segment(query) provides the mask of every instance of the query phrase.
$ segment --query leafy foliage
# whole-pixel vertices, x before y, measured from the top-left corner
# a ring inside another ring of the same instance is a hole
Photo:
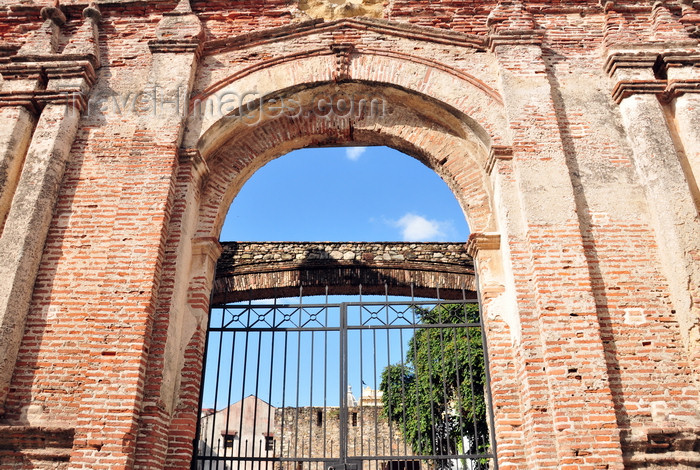
[[[418,328],[410,342],[404,362],[388,366],[382,373],[383,409],[417,455],[448,455],[487,451],[489,440],[486,413],[485,390],[486,384],[481,332],[477,327],[450,327],[446,328]],[[416,311],[423,325],[471,323],[479,322],[478,306],[473,304],[451,304],[439,306],[431,310],[420,309]],[[470,444],[467,449],[462,448],[462,436],[467,437]],[[449,466],[448,462],[438,463],[439,466]]]

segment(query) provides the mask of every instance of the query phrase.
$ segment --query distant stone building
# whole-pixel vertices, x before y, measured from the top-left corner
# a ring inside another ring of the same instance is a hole
[[[277,415],[277,409],[260,399],[252,395],[217,412],[202,413],[200,424],[199,455],[208,456],[230,456],[247,457],[264,456],[274,449],[275,426]],[[200,467],[204,470],[214,469],[259,470],[267,467],[245,461],[234,465],[221,462],[217,464],[206,463]]]
[[[340,423],[340,410],[337,406],[323,407],[293,407],[277,408],[252,395],[219,411],[204,410],[200,422],[199,454],[206,457],[247,457],[251,459],[239,462],[206,462],[197,467],[202,470],[296,470],[298,462],[283,462],[269,463],[254,459],[264,457],[337,459],[339,455],[339,437],[341,425],[347,426],[347,438],[348,456],[413,456],[410,446],[405,443],[394,423],[390,426],[381,408],[382,392],[365,387],[359,401],[349,389],[347,396],[348,404],[347,423]],[[369,470],[375,462],[365,461],[364,469]]]

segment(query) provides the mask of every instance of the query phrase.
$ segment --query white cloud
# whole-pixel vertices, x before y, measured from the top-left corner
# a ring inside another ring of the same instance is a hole
[[[429,220],[421,216],[411,213],[407,213],[402,218],[395,222],[395,225],[401,229],[403,240],[408,242],[433,241],[444,240],[447,236],[445,232],[448,228],[449,224],[433,220]]]
[[[351,160],[354,161],[358,160],[361,155],[367,150],[367,147],[349,147],[347,148],[346,149],[346,157]]]

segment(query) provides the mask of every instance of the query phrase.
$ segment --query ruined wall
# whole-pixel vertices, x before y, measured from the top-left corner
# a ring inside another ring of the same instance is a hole
[[[285,437],[276,441],[278,451],[285,457],[307,457],[337,459],[339,455],[339,442],[340,428],[344,426],[347,432],[348,457],[373,455],[380,456],[413,456],[412,450],[403,440],[395,424],[390,427],[381,407],[367,406],[350,406],[348,410],[348,422],[341,422],[339,409],[335,407],[306,407],[298,409],[291,407],[277,410],[275,435]],[[364,460],[362,469],[369,470],[378,466],[376,461]],[[283,463],[279,468],[285,470],[294,470],[293,463]],[[286,427],[286,433],[282,434],[282,423],[283,417]],[[320,412],[322,420],[317,419]]]
[[[339,443],[341,428],[346,432],[349,457],[370,456],[396,456],[395,460],[405,460],[405,457],[414,455],[410,446],[405,443],[396,424],[390,425],[380,406],[349,406],[347,412],[347,421],[341,421],[340,409],[334,406],[269,408],[262,401],[256,414],[250,413],[244,421],[249,421],[247,428],[240,432],[239,416],[231,416],[227,422],[225,409],[205,416],[201,421],[199,455],[206,457],[281,457],[287,459],[319,459],[330,461],[339,460]],[[218,464],[213,460],[200,462],[198,468],[228,470],[239,469],[246,470],[273,469],[278,470],[313,469],[320,468],[316,462],[300,462],[292,461],[268,463],[251,459],[239,463],[235,461]],[[362,466],[366,470],[378,468],[377,462],[365,459]],[[229,446],[225,444],[224,434],[234,436]],[[268,409],[273,410],[269,422],[266,413]],[[266,446],[266,435],[272,439],[270,446]],[[254,417],[256,426],[251,427]]]
[[[313,145],[390,145],[424,162],[446,181],[463,209],[473,234],[467,248],[474,257],[486,318],[500,468],[696,468],[698,464],[698,374],[700,370],[700,191],[699,3],[695,1],[464,2],[460,1],[185,1],[64,1],[60,3],[2,0],[0,10],[0,260],[0,468],[188,469],[194,435],[207,311],[219,248],[217,240],[228,206],[247,179],[266,162],[297,148]],[[346,115],[338,106],[339,97],[349,97],[358,111],[362,100],[377,99],[383,106]],[[336,98],[334,112],[319,108],[319,97]],[[291,111],[279,114],[273,100],[292,102]]]

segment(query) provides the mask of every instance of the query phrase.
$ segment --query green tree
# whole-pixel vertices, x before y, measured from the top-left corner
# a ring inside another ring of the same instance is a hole
[[[404,362],[388,366],[383,372],[380,388],[383,392],[383,410],[417,455],[448,455],[488,451],[489,435],[486,414],[485,390],[486,384],[481,332],[479,327],[450,326],[456,324],[479,323],[478,304],[446,304],[430,310],[418,309],[417,314],[422,325],[449,324],[447,328],[418,328],[410,342]],[[436,460],[437,466],[443,468],[451,466],[451,460]],[[467,437],[468,447],[463,449],[463,437]]]

